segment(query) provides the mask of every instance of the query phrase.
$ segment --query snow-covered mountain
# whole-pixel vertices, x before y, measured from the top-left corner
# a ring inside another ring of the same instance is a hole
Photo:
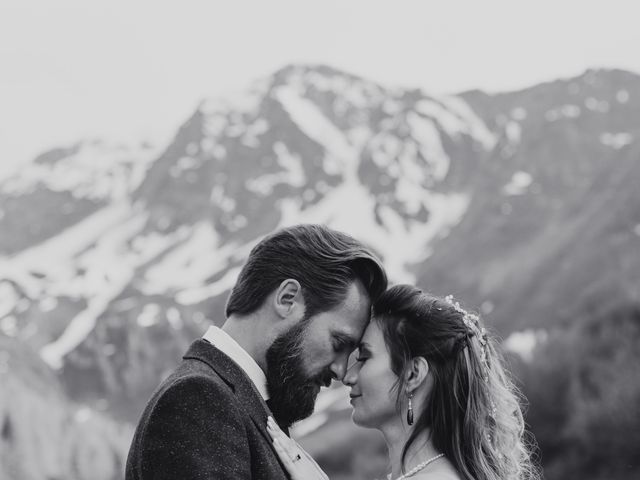
[[[325,66],[289,66],[233,95],[203,101],[162,152],[149,145],[124,146],[92,141],[48,152],[0,184],[0,332],[35,350],[56,373],[71,399],[119,420],[134,422],[151,392],[191,342],[210,322],[222,324],[224,301],[250,248],[264,235],[281,226],[304,222],[323,222],[360,238],[380,252],[393,282],[417,282],[438,294],[453,293],[487,315],[488,321],[505,336],[514,331],[570,321],[581,311],[609,302],[640,298],[640,145],[640,77],[623,71],[589,71],[579,77],[492,96],[477,91],[443,97],[416,90],[391,89]],[[343,404],[328,391],[327,410]]]

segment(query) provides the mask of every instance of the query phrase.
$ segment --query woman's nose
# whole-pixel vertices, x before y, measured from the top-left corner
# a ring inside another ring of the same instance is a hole
[[[348,367],[346,372],[342,380],[343,384],[347,386],[353,386],[357,382],[358,372],[358,362],[355,362],[354,364]]]

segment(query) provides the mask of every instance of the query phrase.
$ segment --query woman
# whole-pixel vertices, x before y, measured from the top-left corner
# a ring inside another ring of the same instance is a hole
[[[524,438],[524,422],[516,391],[503,368],[500,356],[477,316],[466,311],[451,297],[437,298],[409,285],[398,285],[387,290],[373,306],[372,319],[361,341],[356,362],[348,371],[343,381],[351,389],[352,419],[359,426],[381,430],[388,447],[391,471],[389,479],[504,480],[537,479]],[[269,427],[277,452],[294,480],[327,478],[314,461],[294,442],[277,429],[273,421]]]

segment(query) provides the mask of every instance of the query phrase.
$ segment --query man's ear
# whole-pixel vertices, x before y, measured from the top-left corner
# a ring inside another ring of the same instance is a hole
[[[274,309],[281,318],[286,318],[298,310],[302,310],[304,313],[304,305],[301,286],[297,280],[293,279],[285,279],[280,285],[276,291],[274,299]]]
[[[429,373],[429,365],[426,359],[420,355],[411,359],[409,363],[405,378],[406,382],[406,388],[408,393],[412,392],[425,382]]]

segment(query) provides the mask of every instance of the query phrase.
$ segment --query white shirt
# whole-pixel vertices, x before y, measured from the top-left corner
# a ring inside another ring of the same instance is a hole
[[[253,358],[229,335],[221,329],[215,326],[211,326],[204,335],[203,338],[209,342],[229,357],[246,373],[257,389],[265,401],[269,399],[266,376],[263,371]]]

